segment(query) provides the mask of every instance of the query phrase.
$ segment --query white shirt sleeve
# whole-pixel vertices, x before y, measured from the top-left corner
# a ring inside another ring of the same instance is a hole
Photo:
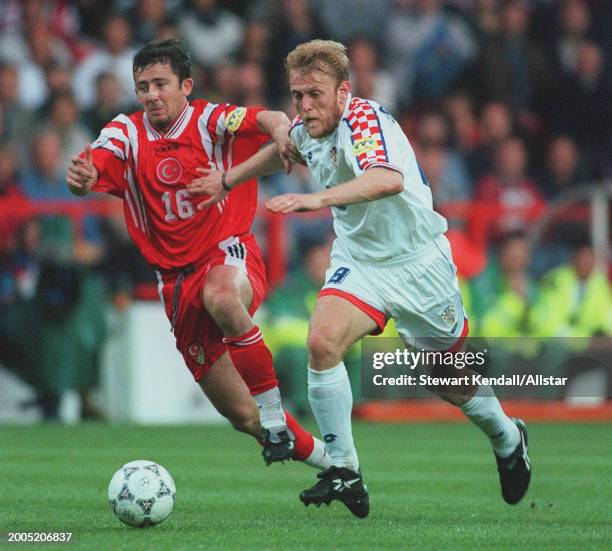
[[[399,163],[393,161],[395,145],[394,135],[397,131],[397,124],[392,117],[379,107],[365,100],[361,100],[352,106],[347,116],[342,120],[341,145],[347,163],[353,167],[355,173],[358,177],[369,168],[382,167],[402,173]]]
[[[296,146],[299,150],[305,138],[305,131],[303,123],[300,117],[296,116],[292,122],[290,130],[290,137],[292,141]]]

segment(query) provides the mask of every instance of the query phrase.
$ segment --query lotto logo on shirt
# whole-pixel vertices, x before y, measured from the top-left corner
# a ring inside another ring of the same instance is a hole
[[[175,158],[170,157],[161,161],[157,166],[157,176],[160,181],[167,184],[173,184],[179,181],[182,175],[183,171],[181,163]]]
[[[245,107],[236,107],[230,114],[226,116],[225,124],[227,129],[228,130],[233,133],[239,128],[246,115],[247,111]]]
[[[353,143],[353,149],[356,156],[361,155],[369,151],[376,151],[378,148],[378,143],[370,136],[359,139]]]

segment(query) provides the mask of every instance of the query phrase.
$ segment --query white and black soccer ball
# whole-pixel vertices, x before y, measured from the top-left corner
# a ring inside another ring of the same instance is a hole
[[[108,488],[108,499],[115,515],[123,522],[131,526],[142,527],[157,525],[167,518],[173,509],[176,496],[176,489],[175,484],[169,472],[162,466],[152,461],[144,460],[136,460],[125,464],[113,475]]]

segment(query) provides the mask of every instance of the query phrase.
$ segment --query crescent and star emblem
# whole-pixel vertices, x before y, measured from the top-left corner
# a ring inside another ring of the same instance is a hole
[[[157,166],[157,177],[164,183],[169,184],[173,184],[179,181],[182,175],[183,171],[181,163],[177,159],[170,157],[161,161]]]

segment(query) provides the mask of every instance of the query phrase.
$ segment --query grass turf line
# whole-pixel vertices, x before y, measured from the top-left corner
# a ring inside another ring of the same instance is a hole
[[[339,502],[327,507],[305,509],[296,496],[315,481],[315,471],[299,464],[264,466],[257,444],[226,426],[154,427],[112,426],[91,423],[73,427],[53,425],[0,427],[0,531],[69,531],[74,533],[69,549],[175,550],[180,549],[292,549],[408,549],[541,548],[545,549],[602,548],[610,541],[612,489],[610,425],[566,424],[529,424],[529,434],[534,476],[529,493],[520,505],[511,508],[501,500],[493,457],[486,439],[472,426],[465,424],[390,425],[355,423],[355,435],[365,479],[371,493],[371,514],[367,520],[357,520]],[[132,459],[153,459],[169,469],[177,485],[177,502],[170,518],[156,528],[142,529],[127,528],[114,517],[106,500],[107,485],[114,470]],[[51,545],[23,546],[44,549]]]

